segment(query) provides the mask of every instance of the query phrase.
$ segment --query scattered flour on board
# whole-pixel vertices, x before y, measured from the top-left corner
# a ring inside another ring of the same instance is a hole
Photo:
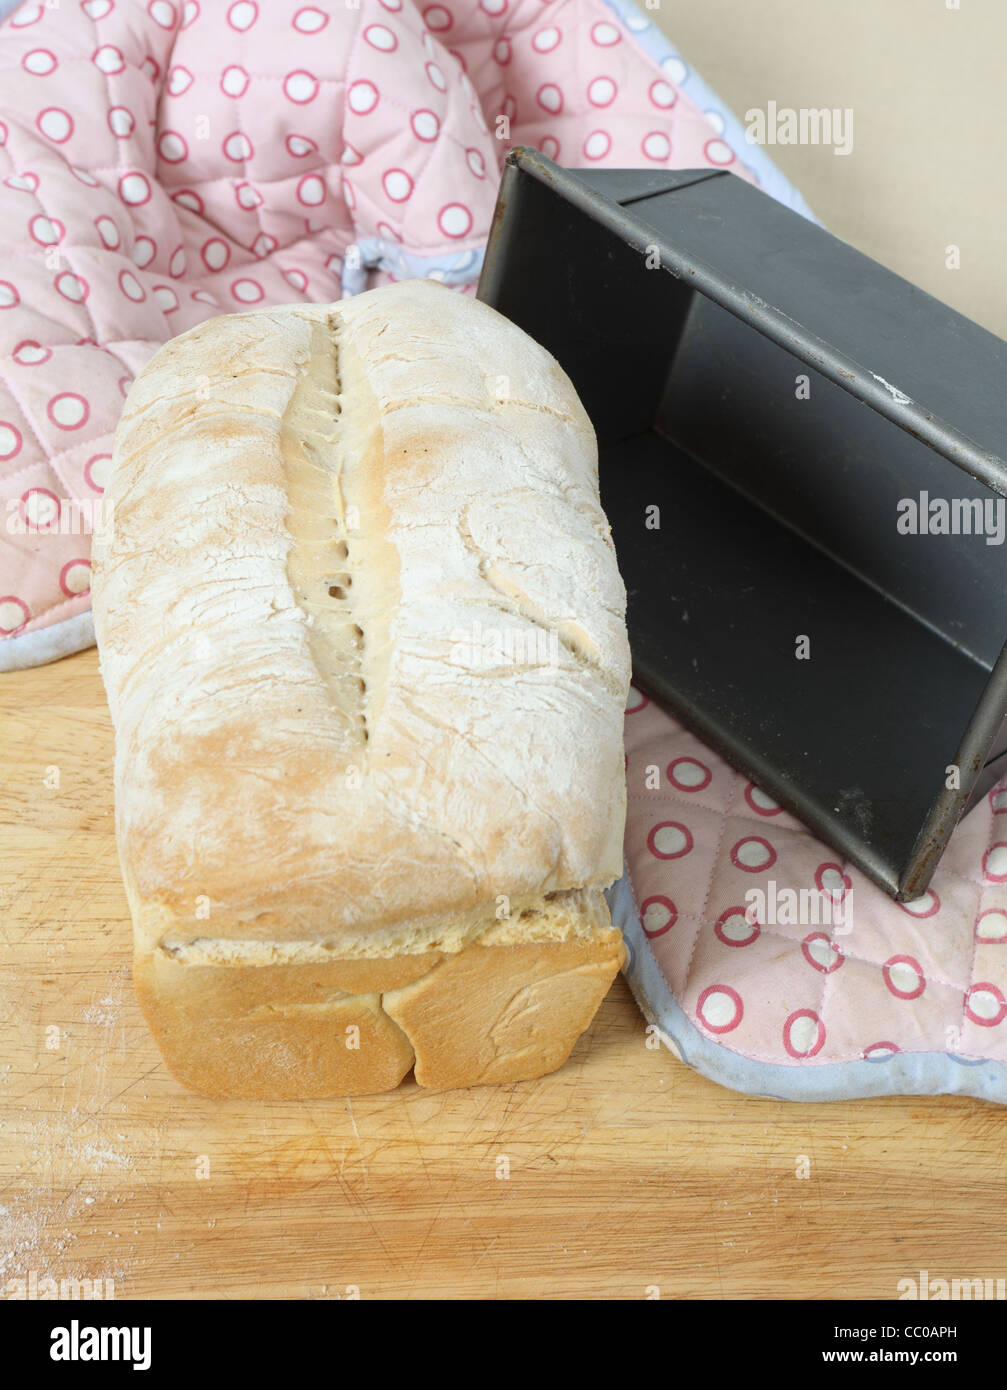
[[[0,1213],[0,1286],[10,1278],[25,1278],[34,1269],[37,1278],[109,1277],[121,1280],[129,1274],[128,1249],[107,1254],[98,1270],[91,1254],[85,1267],[74,1260],[74,1245],[85,1235],[108,1243],[120,1234],[87,1224],[101,1210],[107,1222],[109,1205],[130,1201],[110,1187],[107,1177],[131,1172],[136,1164],[125,1135],[113,1128],[122,1122],[122,1112],[108,1114],[109,1101],[117,1098],[109,1085],[108,1064],[110,1053],[126,1056],[126,1039],[122,1018],[122,993],[127,971],[116,981],[117,993],[105,995],[80,1012],[78,1024],[67,1025],[62,1048],[47,1054],[28,1071],[14,1072],[8,1063],[1,1071],[4,1149],[10,1157]],[[154,1124],[144,1149],[144,1166],[158,1160],[163,1125]],[[51,1084],[40,1085],[39,1069],[51,1071]],[[65,1060],[68,1056],[82,1059],[75,1065]],[[123,1213],[131,1230],[136,1221]],[[52,1070],[63,1062],[63,1075]]]

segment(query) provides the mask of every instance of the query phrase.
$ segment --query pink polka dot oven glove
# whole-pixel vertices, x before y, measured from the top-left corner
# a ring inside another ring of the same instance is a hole
[[[957,827],[927,892],[914,903],[897,904],[635,688],[626,713],[628,814],[625,845],[628,873],[610,893],[614,920],[622,927],[631,957],[625,974],[653,1030],[652,1039],[718,1082],[735,1089],[790,1099],[824,1100],[893,1093],[963,1093],[1007,1104],[1007,783],[995,788]]]
[[[754,178],[722,136],[725,116],[701,109],[683,89],[687,67],[639,11],[594,0],[449,0],[362,0],[360,6],[280,0],[64,0],[58,8],[23,2],[0,25],[0,481],[5,505],[0,560],[0,668],[41,663],[94,642],[89,610],[89,530],[110,466],[111,439],[128,385],[159,344],[214,314],[291,301],[325,302],[395,278],[432,273],[470,294],[475,288],[503,159],[513,144],[529,144],[570,165],[728,166]]]

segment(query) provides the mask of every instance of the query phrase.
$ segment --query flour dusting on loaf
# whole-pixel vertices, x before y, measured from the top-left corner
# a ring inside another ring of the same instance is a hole
[[[219,1094],[347,1094],[394,1085],[411,1065],[434,1086],[539,1074],[562,1062],[622,959],[600,890],[621,873],[625,797],[621,724],[629,677],[624,593],[598,492],[594,431],[567,377],[544,349],[489,307],[426,280],[409,281],[329,306],[293,306],[218,317],[166,344],[132,386],[115,440],[107,525],[94,538],[94,615],[103,675],[116,732],[116,835],[136,932],[138,991],[170,1065],[187,1084]],[[370,1059],[339,1057],[349,1016],[367,1018]],[[459,1009],[475,978],[481,998],[467,1043]],[[493,1040],[517,995],[517,1046]],[[425,1027],[449,1036],[417,1045]],[[242,1064],[239,1046],[262,1055]],[[487,971],[507,997],[486,989]]]

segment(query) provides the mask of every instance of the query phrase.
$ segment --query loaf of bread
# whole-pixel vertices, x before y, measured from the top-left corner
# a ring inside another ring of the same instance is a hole
[[[93,618],[115,734],[116,841],[134,928],[134,978],[141,1006],[172,1074],[189,1088],[212,1096],[286,1098],[368,1094],[396,1087],[412,1068],[420,1085],[437,1089],[535,1078],[563,1064],[624,959],[601,889],[621,874],[625,797],[621,723],[629,679],[624,590],[599,496],[595,434],[569,380],[551,356],[495,310],[430,281],[414,279],[328,306],[297,305],[217,317],[165,344],[132,386],[116,436],[105,518],[94,539]]]

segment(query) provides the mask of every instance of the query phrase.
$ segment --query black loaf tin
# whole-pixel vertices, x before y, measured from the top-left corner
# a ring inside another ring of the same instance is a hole
[[[923,894],[957,819],[1007,770],[1007,724],[1007,592],[1004,547],[976,534],[899,534],[906,501],[989,502],[991,518],[1007,492],[1007,344],[737,177],[718,171],[565,170],[535,151],[518,147],[507,159],[478,294],[552,351],[571,377],[598,433],[602,495],[629,595],[629,627],[636,683],[890,894],[905,901]],[[657,506],[661,528],[647,529],[647,509]],[[810,659],[796,659],[800,637],[810,641]]]

